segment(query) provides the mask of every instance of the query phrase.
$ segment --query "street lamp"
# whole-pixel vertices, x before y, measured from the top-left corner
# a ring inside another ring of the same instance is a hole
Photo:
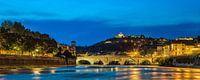
[[[39,52],[39,49],[35,49],[36,52]]]

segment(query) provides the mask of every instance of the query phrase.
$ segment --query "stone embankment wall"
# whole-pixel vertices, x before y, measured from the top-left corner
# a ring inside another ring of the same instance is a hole
[[[20,56],[30,56],[43,57],[54,57],[54,54],[50,53],[43,53],[33,52],[23,51],[9,50],[0,50],[0,55],[7,55]]]
[[[68,62],[64,59],[56,57],[37,57],[23,56],[9,55],[0,55],[0,65],[11,65],[9,66],[16,65],[68,65]]]

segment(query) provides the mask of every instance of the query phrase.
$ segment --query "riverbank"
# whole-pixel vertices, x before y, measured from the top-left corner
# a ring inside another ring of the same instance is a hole
[[[20,56],[6,55],[0,55],[0,65],[14,66],[19,65],[67,65],[67,64],[66,60],[61,58],[55,57],[39,57],[25,56]]]
[[[65,59],[57,57],[38,57],[26,56],[6,55],[0,55],[0,69],[17,69],[26,68],[24,69],[43,67],[41,68],[50,67],[58,67],[62,66],[75,65],[75,59]]]
[[[182,65],[180,66],[175,65],[171,66],[163,66],[164,67],[173,67],[186,68],[200,68],[200,66],[198,65],[189,66],[187,65]],[[158,64],[158,66],[159,66],[159,65]],[[162,67],[162,66],[161,66],[161,67]]]
[[[4,65],[2,66],[1,64],[0,69],[0,71],[3,70],[20,69],[29,69],[40,68],[44,68],[42,69],[47,68],[52,68],[65,67],[74,66],[78,66],[76,65],[26,65],[12,66],[8,66]],[[144,66],[158,67],[175,68],[198,68],[199,70],[200,66],[166,66],[152,65],[119,65],[120,66],[141,66],[146,67]],[[92,66],[106,66],[104,65],[89,65]],[[112,65],[115,66],[116,66],[118,65]],[[108,64],[107,66],[109,66]],[[111,66],[113,66],[111,65],[109,65]]]

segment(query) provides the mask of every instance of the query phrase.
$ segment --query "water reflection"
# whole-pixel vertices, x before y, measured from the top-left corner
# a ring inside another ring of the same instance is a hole
[[[65,80],[99,80],[103,79],[108,80],[144,80],[142,79],[151,80],[172,80],[170,79],[177,80],[187,79],[189,80],[193,79],[200,80],[200,69],[196,68],[177,68],[167,67],[149,66],[73,66],[75,67],[71,67],[51,68],[45,68],[47,69],[39,68],[30,69],[22,70],[24,69],[19,70],[15,69],[7,70],[0,70],[0,80],[45,80],[58,80],[56,79]]]
[[[37,75],[41,74],[42,69],[40,68],[35,68],[30,71],[34,72],[32,73]]]
[[[51,75],[52,74],[55,74],[56,71],[54,70],[50,70]]]

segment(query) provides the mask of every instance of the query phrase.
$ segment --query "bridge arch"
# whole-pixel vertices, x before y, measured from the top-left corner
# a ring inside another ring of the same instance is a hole
[[[153,62],[158,63],[162,60],[161,58],[157,58],[153,60]]]
[[[136,65],[137,63],[137,61],[133,59],[127,59],[126,61],[125,59],[124,65]]]
[[[90,61],[86,60],[80,60],[79,59],[78,64],[85,65],[90,65],[92,63]]]
[[[146,59],[144,60],[143,60],[139,63],[142,65],[150,65],[151,63],[151,61]]]
[[[158,64],[155,62],[160,61],[158,60],[163,58],[156,59],[158,58],[143,57],[131,57],[121,56],[105,55],[100,56],[102,55],[99,56],[89,56],[81,57],[77,57],[76,62],[78,64],[89,64],[94,65],[92,64],[99,65],[121,65],[119,64],[124,65],[124,64],[127,65],[135,65],[133,64],[137,65],[141,64],[145,65],[150,64]]]

